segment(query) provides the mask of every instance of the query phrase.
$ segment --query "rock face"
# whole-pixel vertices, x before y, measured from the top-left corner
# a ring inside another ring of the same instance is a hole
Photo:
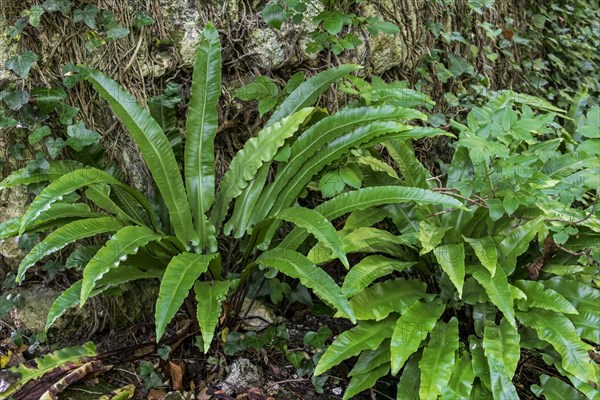
[[[158,285],[156,281],[140,281],[123,286],[122,296],[108,296],[95,298],[87,303],[83,308],[75,307],[68,310],[66,314],[55,321],[48,333],[50,338],[54,340],[71,340],[75,337],[85,336],[96,331],[101,331],[107,328],[112,329],[117,329],[145,319],[151,317],[153,313],[153,307],[148,307],[148,304],[154,304],[158,293]],[[28,334],[43,332],[49,311],[52,305],[62,292],[57,289],[47,287],[38,284],[18,288],[15,292],[19,293],[24,298],[24,304],[12,310],[8,317],[9,322],[23,333]]]
[[[263,371],[256,365],[252,363],[249,359],[243,358],[238,358],[230,365],[231,372],[222,383],[221,386],[226,395],[231,395],[240,392],[251,387],[262,387],[264,380]]]
[[[18,186],[13,188],[0,190],[0,223],[22,215],[28,205],[29,197],[24,186]],[[9,131],[5,130],[0,130],[0,160],[8,160],[0,172],[0,181],[6,177],[8,173],[17,169],[17,164],[12,158],[8,156],[8,148],[23,137],[18,135],[11,135]],[[24,255],[19,248],[16,239],[7,239],[5,240],[0,240],[0,257],[10,270],[15,270]],[[2,70],[0,67],[0,75]]]

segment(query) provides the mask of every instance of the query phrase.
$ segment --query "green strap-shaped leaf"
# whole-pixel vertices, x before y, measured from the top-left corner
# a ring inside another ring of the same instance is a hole
[[[363,351],[358,358],[356,363],[348,375],[349,376],[354,376],[364,374],[384,364],[389,363],[390,357],[389,340],[385,340],[377,349]]]
[[[255,262],[263,266],[274,268],[286,275],[300,280],[303,285],[313,290],[318,297],[336,309],[344,316],[348,318],[354,323],[356,320],[353,311],[345,297],[343,296],[340,288],[330,276],[326,272],[319,268],[307,258],[303,255],[292,250],[276,248],[263,253]]]
[[[370,209],[360,210],[354,211],[349,214],[345,222],[344,226],[344,230],[351,231],[358,228],[365,227],[370,227],[379,222],[383,221],[387,216],[387,215],[377,208],[368,208]]]
[[[578,314],[577,309],[565,298],[554,290],[545,288],[544,284],[541,282],[526,280],[517,280],[513,284],[525,293],[527,299],[523,301],[528,307],[535,307],[567,314]]]
[[[277,175],[272,185],[275,189],[270,192],[271,196],[265,198],[265,208],[268,213],[262,212],[261,216],[273,214],[291,205],[313,178],[317,174],[326,166],[345,156],[351,149],[360,147],[370,140],[378,137],[387,133],[407,130],[409,126],[396,122],[390,121],[386,122],[376,122],[361,126],[337,138],[326,144],[303,163],[298,166],[298,162],[292,161],[285,165],[284,169],[289,166],[288,172],[293,170],[293,176],[288,179],[283,173]],[[268,209],[272,201],[272,210]],[[300,168],[296,170],[292,169],[296,166]],[[278,192],[276,187],[282,187]]]
[[[106,184],[117,185],[131,195],[143,205],[150,215],[153,215],[150,205],[147,201],[140,193],[128,186],[123,184],[104,171],[92,168],[87,168],[83,169],[79,169],[61,176],[43,189],[33,201],[28,208],[21,219],[20,234],[27,230],[31,223],[35,223],[44,211],[49,210],[52,204],[62,200],[64,195],[65,196],[82,187],[99,184]]]
[[[55,180],[39,193],[30,205],[24,214],[21,220],[20,235],[24,232],[31,222],[35,221],[43,211],[47,211],[53,203],[61,201],[65,195],[69,194],[82,187],[99,183],[120,184],[117,180],[103,171],[91,168],[79,169],[63,175]]]
[[[163,238],[147,228],[138,226],[126,226],[115,233],[112,237],[95,255],[86,266],[83,272],[82,286],[80,300],[81,305],[83,306],[94,288],[97,281],[103,277],[110,269],[116,268],[132,254],[136,254],[140,248],[152,241],[159,241]]]
[[[370,321],[362,321],[355,327],[339,335],[327,349],[316,365],[314,375],[318,376],[347,359],[357,355],[364,350],[374,350],[378,348],[384,340],[391,336],[394,329],[396,318],[395,316],[391,316],[383,321],[374,322]]]
[[[352,376],[347,388],[344,393],[343,400],[350,399],[357,394],[361,392],[374,386],[378,379],[385,376],[389,373],[390,367],[389,362],[363,374]]]
[[[16,281],[19,282],[23,279],[25,272],[36,263],[48,255],[61,249],[71,243],[84,238],[93,236],[104,233],[117,231],[124,226],[120,221],[112,217],[104,217],[100,218],[92,218],[75,221],[67,224],[57,229],[34,247],[25,257],[19,265]]]
[[[578,334],[582,337],[592,341],[595,343],[600,343],[600,329],[597,328],[600,326],[600,310],[598,306],[600,303],[600,291],[587,284],[563,277],[557,277],[542,282],[545,287],[555,291],[568,300],[577,310],[579,314],[568,314],[567,316],[574,324]]]
[[[321,94],[328,89],[330,85],[350,73],[360,68],[360,66],[348,64],[332,68],[322,72],[309,79],[294,90],[274,113],[265,125],[265,128],[271,127],[274,123],[279,122],[285,117],[305,107],[313,106]],[[244,190],[236,202],[234,212],[231,218],[225,226],[224,232],[228,234],[234,229],[234,238],[240,238],[245,234],[249,227],[251,215],[263,190],[269,169],[269,165],[262,165],[255,177]]]
[[[248,227],[252,211],[255,207],[263,191],[270,168],[270,164],[263,164],[257,172],[253,180],[251,180],[240,196],[236,200],[234,210],[231,217],[224,226],[224,234],[229,234],[233,231],[234,238],[242,238],[248,231]]]
[[[584,382],[596,382],[594,367],[590,362],[590,358],[587,351],[592,347],[582,342],[573,324],[567,317],[562,314],[546,310],[538,309],[533,312],[517,312],[517,316],[520,322],[536,331],[539,338],[551,344],[554,348],[562,357],[562,367],[568,372]]]
[[[481,339],[474,335],[469,335],[469,348],[472,358],[472,367],[474,375],[478,378],[482,386],[489,394],[485,398],[493,398],[491,392],[490,373],[489,368],[482,344],[482,339]],[[477,382],[475,382],[472,391],[472,398],[477,398],[479,397],[474,397],[477,392]]]
[[[567,399],[572,400],[584,400],[588,398],[572,386],[566,383],[562,379],[544,374],[540,376],[541,386],[536,385],[532,385],[531,389],[534,394],[540,398],[543,398],[547,400],[563,400]]]
[[[335,253],[345,266],[349,269],[349,264],[344,250],[342,246],[342,242],[337,232],[331,223],[322,215],[317,211],[302,207],[291,207],[280,211],[274,218],[294,223],[297,226],[304,229],[315,236],[318,241]]]
[[[110,185],[95,185],[88,188],[85,193],[87,199],[95,204],[99,207],[109,212],[114,214],[122,220],[128,220],[136,224],[144,225],[143,221],[131,216],[118,206],[110,197]]]
[[[153,269],[146,271],[141,271],[138,267],[130,265],[121,265],[119,268],[110,270],[98,281],[95,289],[90,294],[90,298],[97,295],[112,287],[117,287],[127,282],[136,280],[158,278],[162,277],[163,271],[159,269]],[[46,332],[54,323],[62,315],[70,308],[76,307],[79,303],[81,294],[82,280],[79,280],[70,287],[61,293],[61,295],[54,301],[48,314],[45,329]]]
[[[61,293],[61,294],[53,303],[47,317],[47,321],[45,327],[45,331],[47,331],[61,315],[62,315],[70,308],[76,307],[79,303],[81,290],[81,285],[82,281],[79,280]]]
[[[481,266],[477,265],[478,266],[472,266],[472,276],[483,286],[491,301],[504,315],[512,326],[516,327],[514,312],[514,306],[512,293],[506,276],[501,268],[497,268],[494,277],[490,276],[490,272]]]
[[[87,204],[77,203],[54,203],[46,210],[41,212],[39,216],[26,228],[25,232],[34,232],[47,230],[57,226],[61,226],[69,222],[86,218],[103,217],[103,214],[92,212]],[[0,226],[0,240],[6,238],[18,236],[21,224],[22,218],[18,217],[4,222]]]
[[[181,242],[187,244],[198,244],[198,238],[193,226],[192,215],[177,162],[169,141],[157,122],[153,119],[149,112],[138,103],[135,98],[114,81],[98,71],[83,67],[87,71],[85,79],[89,81],[98,92],[103,99],[107,100],[111,108],[121,120],[137,145],[149,169],[169,211],[170,220],[176,235]]]
[[[123,224],[118,220],[112,217],[104,217],[102,218],[90,218],[72,222],[60,227],[45,238],[32,249],[25,257],[19,266],[17,274],[17,282],[21,282],[26,271],[43,258],[50,254],[54,253],[77,240],[97,235],[102,233],[115,232],[122,228]]]
[[[458,349],[458,321],[454,316],[447,324],[442,321],[438,321],[435,328],[429,335],[429,341],[423,352],[419,365],[421,372],[419,395],[421,399],[436,399],[447,385],[451,377],[455,363],[455,354]]]
[[[155,318],[156,322],[156,342],[158,343],[162,337],[168,323],[172,320],[176,313],[183,303],[193,285],[200,275],[208,270],[210,262],[218,256],[218,254],[205,255],[185,252],[174,257],[167,267],[160,285],[159,294],[156,304]]]
[[[424,220],[419,222],[419,241],[421,242],[422,248],[419,254],[422,255],[428,253],[435,248],[441,243],[446,232],[452,228],[450,227],[439,227]]]
[[[424,189],[431,189],[435,184],[433,181],[428,181],[431,177],[431,176],[427,169],[419,162],[409,141],[403,141],[396,140],[386,142],[383,144],[388,152],[400,170],[405,186],[416,187]]]
[[[325,166],[332,153],[344,146],[340,139],[360,126],[387,121],[403,121],[408,118],[423,115],[412,110],[387,106],[385,107],[365,107],[341,110],[333,115],[324,118],[302,133],[290,148],[291,155],[287,163],[279,169],[274,182],[266,188],[259,201],[260,207],[256,207],[253,211],[250,223],[253,224],[278,211],[291,205],[281,203],[271,213],[271,208],[275,207],[277,200],[283,190],[293,182],[303,187],[307,184],[306,177],[299,178],[298,176],[303,167],[308,170],[303,175],[313,171],[310,167],[317,163],[318,159],[325,159],[323,162]],[[400,129],[409,130],[409,126],[397,124],[394,130],[360,130],[360,135],[350,135],[347,139],[354,138],[358,140],[351,142],[345,141],[346,146],[353,143],[357,146],[385,133]],[[314,156],[320,156],[313,160],[308,162]],[[323,166],[317,166],[317,171]]]
[[[200,328],[202,336],[202,340],[204,345],[204,353],[207,353],[210,348],[211,343],[214,336],[214,332],[221,314],[221,304],[225,299],[230,285],[230,281],[216,281],[212,282],[202,281],[197,281],[194,285],[194,290],[197,303],[197,318]]]
[[[398,383],[396,400],[401,400],[418,399],[419,397],[420,379],[419,360],[420,362],[421,352],[415,353],[409,358],[404,367]]]
[[[391,354],[391,366],[392,374],[397,374],[411,355],[417,351],[421,342],[426,338],[428,333],[435,327],[437,321],[446,307],[438,300],[428,303],[418,300],[403,311],[401,316],[396,322],[390,346]]]
[[[391,255],[400,258],[406,254],[404,250],[400,245],[409,245],[414,244],[414,236],[410,235],[403,235],[397,236],[385,230],[368,227],[364,227],[348,232],[341,231],[340,234],[344,235],[342,239],[342,247],[346,253],[382,253]],[[331,260],[335,258],[335,253],[332,252],[321,243],[319,243],[311,249],[307,257],[317,264],[323,263]]]
[[[17,382],[8,387],[8,389],[0,393],[3,397],[7,399],[27,383],[38,378],[51,371],[69,364],[76,364],[81,363],[88,358],[96,355],[96,348],[93,342],[88,342],[80,346],[63,348],[54,352],[41,357],[34,360],[30,367],[28,363],[22,363],[17,366],[9,368],[9,371],[19,375],[20,377]]]
[[[318,99],[329,87],[332,84],[351,73],[361,68],[360,66],[351,64],[346,64],[323,71],[305,81],[292,92],[272,115],[265,126],[268,127],[282,120],[286,117],[296,112],[302,108],[312,106]]]
[[[231,200],[239,196],[256,174],[260,167],[265,163],[270,162],[280,147],[284,144],[286,139],[293,135],[311,112],[314,108],[305,108],[265,129],[264,129],[255,137],[247,141],[243,149],[236,154],[222,180],[211,215],[210,223],[219,228],[226,215]]]
[[[218,32],[212,23],[208,23],[204,28],[198,45],[191,89],[191,97],[187,114],[186,129],[185,158],[185,178],[188,197],[200,242],[201,248],[207,248],[210,242],[209,235],[214,235],[210,228],[206,215],[213,203],[215,194],[214,139],[217,131],[218,123],[217,103],[221,92],[221,47]]]
[[[492,391],[495,399],[500,399],[505,400],[514,399],[519,397],[513,384],[512,379],[516,370],[520,356],[520,337],[518,331],[508,322],[506,318],[503,318],[498,326],[493,321],[486,321],[484,332],[483,346],[489,369]]]
[[[491,276],[493,277],[495,273],[496,268],[498,261],[498,257],[496,245],[492,238],[488,236],[479,238],[468,238],[463,236],[463,238],[471,247],[474,251],[477,257],[483,266],[489,271]]]
[[[439,246],[433,249],[434,254],[443,271],[447,274],[457,290],[460,298],[462,296],[462,292],[465,276],[465,258],[464,243],[454,244]]]
[[[347,213],[381,205],[414,202],[421,204],[437,204],[449,207],[460,207],[462,204],[458,201],[450,197],[431,191],[418,188],[412,188],[397,186],[383,186],[379,187],[371,187],[359,189],[341,194],[332,199],[325,202],[314,209],[320,213],[330,221]],[[307,235],[301,229],[297,228],[288,234],[280,245],[280,247],[295,249],[306,239]]]
[[[32,170],[28,167],[22,168],[12,173],[0,182],[0,189],[9,188],[21,184],[26,184],[37,183],[45,181],[52,181],[67,173],[83,168],[82,164],[76,161],[66,160],[61,160],[59,161],[48,161],[48,168],[41,170]]]
[[[465,398],[471,398],[470,396],[472,389],[475,376],[473,372],[470,355],[466,353],[455,362],[451,377],[448,383],[447,389],[442,391],[442,399]]]
[[[412,262],[403,262],[380,255],[372,255],[365,258],[351,268],[349,272],[347,273],[342,286],[342,293],[348,298],[360,293],[371,283],[378,278],[390,274],[395,271],[399,272],[416,264]]]
[[[402,313],[417,300],[422,298],[431,299],[432,295],[426,293],[426,284],[420,281],[415,279],[398,278],[393,280],[387,280],[383,282],[377,283],[370,287],[365,289],[351,299],[350,304],[358,320],[381,320],[385,318],[392,312],[397,312]]]

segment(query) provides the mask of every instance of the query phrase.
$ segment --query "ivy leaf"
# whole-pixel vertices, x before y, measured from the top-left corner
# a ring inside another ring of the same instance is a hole
[[[121,27],[116,27],[109,29],[107,32],[107,38],[111,40],[115,40],[120,39],[128,35],[129,33],[129,29]]]
[[[67,129],[67,133],[69,136],[66,143],[68,145],[76,151],[80,151],[86,146],[98,143],[101,137],[97,132],[87,129],[82,121],[79,121],[77,124],[68,126]]]
[[[12,57],[7,60],[4,65],[6,69],[11,70],[22,78],[27,78],[30,70],[33,64],[38,60],[38,56],[33,52],[28,50],[18,55]]]
[[[64,271],[66,267],[62,264],[58,262],[52,261],[45,263],[43,267],[43,270],[48,273],[48,277],[50,281],[54,280],[54,279],[58,273]]]
[[[456,54],[449,54],[448,56],[450,64],[449,69],[453,76],[456,78],[464,74],[473,75],[474,71],[474,67],[464,58]]]
[[[27,166],[27,170],[31,173],[47,171],[50,167],[50,165],[46,158],[46,155],[42,152],[36,152],[35,159],[29,160]]]
[[[22,152],[25,148],[25,145],[21,143],[17,143],[17,144],[10,146],[8,150],[9,154],[17,160],[21,161],[25,160],[24,159]]]
[[[57,105],[56,109],[57,115],[58,113],[60,123],[64,125],[72,125],[74,116],[79,112],[78,108],[70,106],[63,102],[62,102]]]
[[[262,12],[262,16],[264,21],[270,26],[275,29],[279,30],[284,22],[288,19],[284,10],[283,6],[276,1],[270,1],[264,8]]]
[[[14,90],[6,89],[0,93],[0,99],[4,100],[5,104],[12,110],[16,111],[20,109],[23,105],[27,103],[29,99],[29,95],[26,91],[20,90]]]
[[[97,27],[96,21],[96,17],[99,12],[99,9],[93,5],[87,4],[84,9],[76,9],[73,14],[75,23],[82,22],[91,29],[95,30]]]
[[[52,159],[55,159],[59,155],[61,151],[66,145],[65,141],[61,138],[57,138],[49,137],[44,141],[44,144],[48,153]]]
[[[44,12],[44,10],[41,6],[37,5],[33,5],[30,9],[22,11],[22,16],[24,17],[28,17],[28,23],[34,27],[37,28],[39,27],[41,20],[41,16]]]
[[[307,332],[304,337],[304,344],[312,347],[316,349],[321,349],[325,346],[325,342],[332,336],[332,330],[327,326],[321,326],[317,332],[311,331]]]
[[[143,11],[139,11],[135,16],[134,21],[134,25],[139,28],[149,25],[153,24],[155,22],[154,19],[145,12]]]
[[[2,110],[0,110],[0,129],[2,129],[12,127],[17,125],[17,120],[14,119],[6,116]]]
[[[70,0],[46,0],[42,5],[43,9],[49,12],[54,12],[59,11],[66,15],[70,13],[72,4]]]
[[[42,139],[47,136],[51,135],[51,131],[49,127],[45,125],[41,126],[39,126],[34,129],[28,136],[28,140],[31,145],[38,143]]]
[[[67,89],[70,89],[76,85],[76,84],[83,79],[83,75],[81,73],[81,68],[71,63],[69,63],[62,67],[61,71],[63,78],[63,83]]]
[[[42,112],[46,114],[50,114],[67,96],[65,92],[62,88],[56,87],[50,88],[38,87],[31,90],[31,96],[36,99],[39,107]]]

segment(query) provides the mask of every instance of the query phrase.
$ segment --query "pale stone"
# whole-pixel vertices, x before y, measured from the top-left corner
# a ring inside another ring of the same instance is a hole
[[[241,392],[250,387],[262,387],[264,380],[263,371],[254,363],[248,359],[244,358],[238,358],[230,365],[231,372],[222,383],[221,386],[226,395],[230,395]]]

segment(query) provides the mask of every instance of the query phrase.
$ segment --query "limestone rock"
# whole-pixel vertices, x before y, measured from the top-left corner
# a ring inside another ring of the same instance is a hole
[[[170,392],[162,399],[165,400],[185,400],[184,396],[181,393],[177,392]]]
[[[277,322],[277,318],[273,310],[267,307],[262,303],[256,300],[252,301],[246,298],[243,303],[240,315],[246,317],[242,323],[241,328],[250,331],[260,331]],[[251,309],[248,311],[248,306]]]
[[[221,384],[222,388],[227,395],[231,395],[235,393],[238,393],[250,387],[262,387],[264,382],[264,377],[263,372],[260,367],[253,363],[249,359],[243,358],[238,358],[230,365],[231,371],[230,373]]]
[[[8,220],[22,215],[27,207],[29,199],[25,186],[20,185],[9,189],[0,190],[0,222],[4,222]],[[4,240],[0,240],[0,256],[10,269],[14,269],[20,262],[24,255],[20,249],[17,241],[13,238]],[[8,149],[15,141],[23,140],[21,137],[11,138],[8,130],[0,130],[0,159],[7,160],[3,170],[0,170],[0,181],[10,174],[9,173],[17,169],[14,159],[6,156]]]
[[[284,44],[273,29],[268,27],[266,28],[257,28],[251,31],[248,43],[248,53],[255,53],[257,59],[262,66],[270,70],[274,69],[285,60],[285,55]]]
[[[62,316],[55,321],[48,333],[51,340],[70,339],[77,336],[85,336],[96,331],[111,329],[117,329],[145,319],[151,317],[153,313],[153,307],[148,307],[147,304],[154,304],[158,291],[157,281],[140,281],[124,285],[121,296],[100,296],[89,301],[83,308],[75,307],[70,309]],[[10,291],[9,293],[20,294],[24,300],[24,304],[10,312],[8,318],[10,323],[25,334],[29,334],[44,331],[48,313],[52,305],[62,292],[57,289],[46,287],[39,284],[19,287]]]

